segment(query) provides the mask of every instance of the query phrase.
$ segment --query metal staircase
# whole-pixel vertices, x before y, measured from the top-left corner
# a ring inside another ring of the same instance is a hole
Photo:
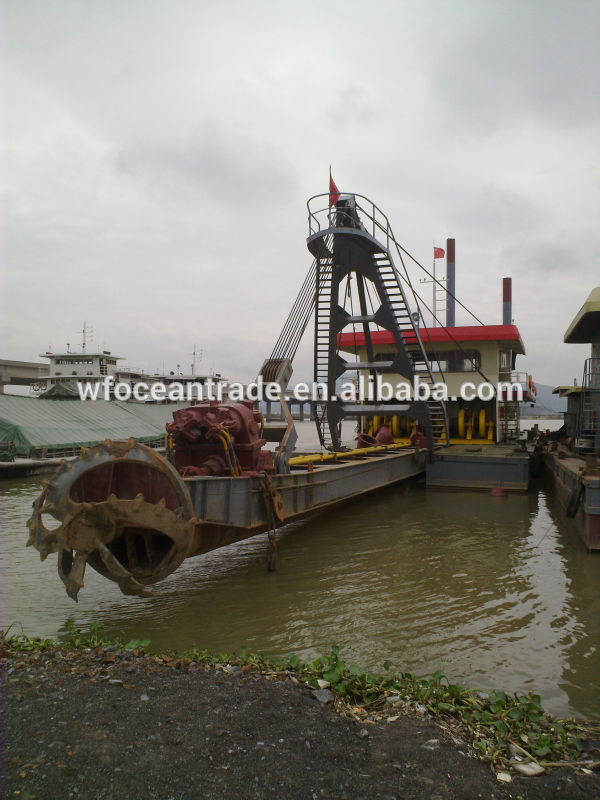
[[[584,372],[580,398],[580,405],[577,429],[576,446],[577,452],[584,455],[600,451],[600,358],[591,357],[585,360]]]
[[[321,445],[329,450],[336,449],[328,421],[328,397],[335,392],[335,388],[330,390],[331,386],[335,387],[335,377],[331,385],[329,378],[330,374],[330,344],[332,289],[331,281],[332,265],[332,253],[328,246],[332,245],[332,237],[327,237],[320,255],[317,259],[317,271],[316,276],[317,286],[315,310],[314,353],[314,381],[318,391],[324,394],[323,402],[317,399],[314,406],[317,426]]]
[[[414,291],[416,311],[411,313],[399,273],[394,264],[389,246],[394,245],[401,253],[387,218],[372,202],[360,195],[341,195],[333,208],[328,205],[329,195],[318,195],[309,200],[309,235],[307,244],[316,261],[314,369],[315,382],[322,387],[323,395],[315,403],[317,425],[322,446],[330,450],[339,450],[341,446],[338,430],[339,423],[344,417],[405,416],[417,420],[426,434],[429,450],[437,443],[448,444],[446,412],[442,401],[431,399],[392,400],[388,403],[376,397],[374,402],[348,402],[337,397],[338,381],[352,373],[377,380],[377,376],[399,375],[413,387],[415,379],[431,388],[434,380],[430,359],[419,333],[419,322],[423,322]],[[338,335],[350,325],[356,334],[356,325],[362,330],[367,361],[346,362],[338,353]],[[388,360],[377,360],[373,354],[374,334],[382,330],[391,332],[394,341],[393,352]],[[443,378],[439,364],[436,370]],[[405,281],[412,288],[407,274]]]
[[[501,417],[500,421],[501,435],[501,441],[507,443],[517,441],[519,437],[520,423],[520,410],[518,401],[509,401],[503,400],[500,406],[500,411]]]

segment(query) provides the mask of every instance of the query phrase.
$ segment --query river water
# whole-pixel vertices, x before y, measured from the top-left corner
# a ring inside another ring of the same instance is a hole
[[[396,669],[426,676],[442,668],[450,679],[480,690],[539,691],[546,708],[556,714],[600,718],[600,557],[587,553],[571,522],[564,517],[548,486],[500,499],[481,492],[427,492],[420,480],[406,483],[279,531],[278,570],[267,573],[265,535],[185,562],[172,576],[154,587],[151,599],[128,598],[89,567],[78,605],[67,597],[56,573],[56,555],[41,564],[37,551],[25,547],[25,524],[43,479],[28,478],[1,484],[3,528],[0,573],[3,577],[3,626],[32,635],[61,638],[69,617],[80,627],[101,621],[110,635],[122,631],[127,638],[151,638],[151,649],[183,649],[195,646],[215,652],[239,651],[243,647],[275,657],[293,653],[311,659],[338,643],[346,660],[381,673],[384,661],[391,660]]]

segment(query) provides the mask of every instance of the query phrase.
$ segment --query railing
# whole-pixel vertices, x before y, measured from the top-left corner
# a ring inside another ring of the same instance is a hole
[[[593,357],[586,359],[584,366],[584,372],[582,385],[583,391],[591,389],[600,389],[600,358]]]
[[[344,193],[339,196],[341,200],[347,199],[353,204],[346,207],[330,206],[329,201],[330,194],[326,193],[313,196],[307,201],[309,228],[309,236],[329,227],[360,227],[377,239],[382,235],[385,239],[386,248],[389,249],[390,239],[393,239],[393,233],[387,216],[368,198],[362,195]],[[362,212],[369,222],[368,227],[359,219],[357,212]],[[322,201],[328,204],[321,207]]]
[[[323,193],[312,197],[307,201],[309,230],[309,235],[313,235],[324,229],[338,227],[358,228],[369,234],[381,244],[385,241],[386,250],[390,252],[390,242],[395,245],[406,275],[402,276],[394,265],[394,270],[399,279],[407,285],[411,293],[418,318],[418,323],[414,325],[416,335],[422,348],[423,346],[418,329],[422,327],[427,330],[424,316],[419,299],[410,279],[402,258],[400,246],[395,238],[388,216],[366,196],[352,193],[341,193],[337,205],[330,205],[330,193]],[[443,376],[442,368],[428,333],[427,341],[434,354],[432,361],[439,363],[437,371]],[[362,213],[367,218],[367,227],[357,213]],[[349,205],[345,207],[341,206],[340,202],[348,199]],[[326,201],[327,205],[320,205]]]
[[[416,291],[411,280],[403,256],[403,252],[461,307],[481,325],[485,324],[477,317],[431,273],[397,242],[387,215],[366,196],[350,193],[340,193],[339,200],[354,201],[346,208],[338,208],[339,202],[335,206],[330,205],[330,193],[322,193],[312,197],[307,201],[309,230],[309,235],[313,235],[324,229],[335,227],[343,227],[358,228],[368,233],[381,243],[381,236],[385,239],[386,250],[390,251],[390,242],[394,245],[405,275],[394,267],[399,280],[408,285],[418,316],[418,326],[427,329],[422,306],[432,315],[435,322],[445,327]],[[370,232],[358,216],[358,210],[367,216]],[[488,377],[473,362],[473,367],[485,381],[489,381]],[[445,328],[453,342],[464,352],[462,347],[446,327]],[[428,333],[426,343],[436,352]],[[438,362],[439,372],[443,375],[437,354],[433,360]],[[357,202],[357,198],[363,202]]]
[[[397,243],[387,215],[367,197],[359,194],[349,193],[340,193],[335,205],[330,204],[331,193],[323,193],[312,197],[307,201],[309,236],[339,228],[354,229],[371,236],[378,246],[387,253],[389,264],[394,273],[403,297],[407,312],[412,318],[412,327],[417,345],[423,357],[432,384],[434,383],[433,372],[437,372],[445,380],[441,362],[437,354],[424,318],[422,304],[426,306],[415,290],[402,256],[406,251]],[[392,243],[395,247],[405,275],[395,266],[391,252]],[[411,313],[408,299],[402,287],[402,282],[407,286],[412,298],[416,312]],[[431,357],[426,356],[426,347],[431,353]],[[421,336],[420,328],[425,331],[425,337]],[[445,425],[447,431],[447,419]]]
[[[587,358],[585,362],[580,403],[579,417],[577,427],[576,449],[579,454],[586,454],[600,451],[600,358]]]
[[[499,372],[499,380],[502,382],[508,382],[522,387],[524,400],[528,396],[526,401],[531,402],[535,400],[537,396],[537,388],[529,373],[513,370],[508,370]]]

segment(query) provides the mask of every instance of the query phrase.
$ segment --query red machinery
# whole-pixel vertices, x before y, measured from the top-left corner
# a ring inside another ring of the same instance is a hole
[[[267,440],[261,437],[264,418],[261,412],[253,410],[251,401],[244,401],[237,403],[221,403],[214,401],[205,401],[200,404],[173,412],[173,422],[167,424],[168,445],[172,460],[182,477],[205,476],[249,476],[264,472],[275,473],[275,466],[272,453],[262,449]]]

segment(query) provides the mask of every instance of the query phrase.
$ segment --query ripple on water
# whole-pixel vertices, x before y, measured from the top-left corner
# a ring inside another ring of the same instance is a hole
[[[146,600],[122,596],[115,587],[89,569],[77,606],[66,597],[56,574],[55,555],[42,564],[34,551],[25,549],[25,524],[42,482],[31,479],[2,486],[4,532],[0,556],[4,578],[4,623],[17,622],[30,635],[60,636],[69,617],[80,627],[102,620],[111,634],[121,630],[127,638],[151,638],[153,647],[183,649],[194,645],[218,652],[239,650],[243,646],[277,657],[293,652],[311,659],[338,643],[346,660],[378,672],[387,658],[399,669],[424,676],[442,667],[451,679],[485,690],[501,687],[511,691],[539,690],[551,711],[600,717],[600,603],[598,559],[588,555],[546,490],[513,497],[498,505],[486,494],[429,492],[413,483],[279,531],[279,567],[272,575],[265,571],[265,535],[185,562],[175,574],[152,588],[153,596]]]

